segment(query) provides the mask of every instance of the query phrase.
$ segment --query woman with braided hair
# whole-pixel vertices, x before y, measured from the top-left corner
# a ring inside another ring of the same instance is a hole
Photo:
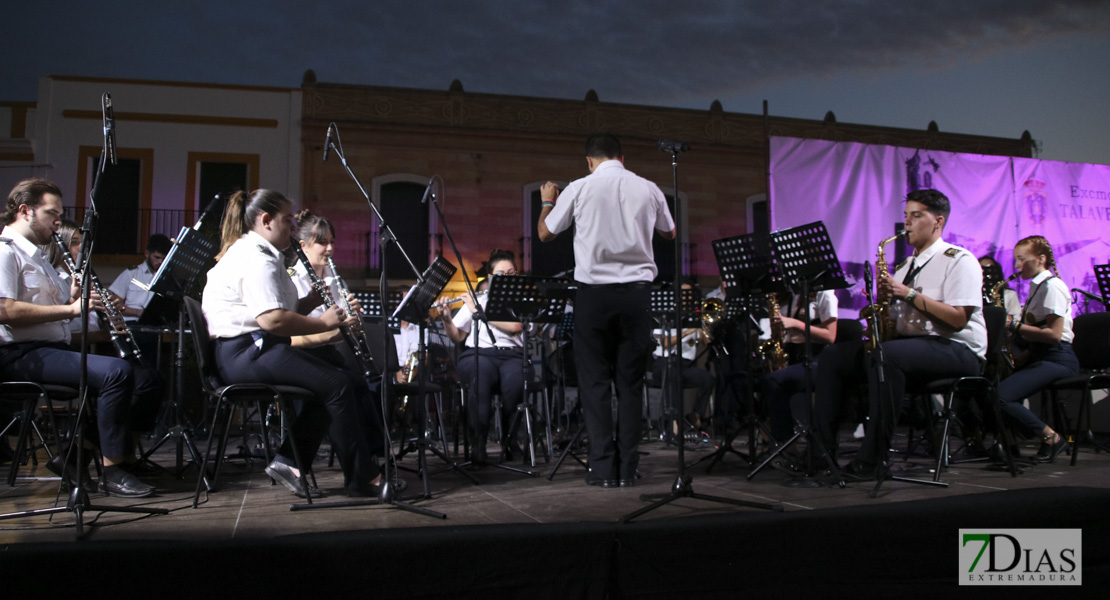
[[[999,384],[998,393],[1004,418],[1020,434],[1028,437],[1039,436],[1043,442],[1032,461],[1052,463],[1067,445],[1067,439],[1042,421],[1022,403],[1023,399],[1037,392],[1054,381],[1078,373],[1078,361],[1072,349],[1071,342],[1074,336],[1072,328],[1071,303],[1068,287],[1058,276],[1053,250],[1049,242],[1043,236],[1030,236],[1019,241],[1013,250],[1015,272],[1020,273],[1021,279],[1030,280],[1031,291],[1019,317],[1007,316],[1007,335],[1012,336],[1014,344],[1026,347],[1024,364]],[[1023,357],[1019,356],[1014,359],[1021,366]]]

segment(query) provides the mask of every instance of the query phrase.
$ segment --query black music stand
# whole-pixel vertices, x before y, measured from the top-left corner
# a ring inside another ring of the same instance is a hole
[[[1107,304],[1107,298],[1110,298],[1110,264],[1104,265],[1095,265],[1093,268],[1098,284],[1101,295],[1101,300],[1105,308],[1110,306],[1110,304]]]
[[[506,438],[512,442],[523,413],[529,436],[529,454],[531,467],[535,467],[535,445],[532,439],[532,424],[531,413],[528,408],[530,381],[532,377],[532,365],[528,350],[529,333],[533,323],[558,323],[563,319],[568,295],[559,291],[569,289],[569,281],[548,277],[517,275],[499,275],[491,277],[485,311],[488,321],[521,322],[522,326],[523,357],[522,361],[523,391],[521,402],[502,441]],[[502,457],[494,466],[530,475],[535,473],[503,464],[504,450]]]
[[[841,487],[845,485],[834,458],[830,456],[826,446],[815,432],[812,424],[814,395],[812,366],[811,319],[809,312],[809,297],[811,292],[845,288],[849,285],[846,280],[834,247],[823,222],[819,221],[785,230],[771,233],[772,254],[785,283],[801,298],[801,305],[805,307],[804,353],[805,391],[807,414],[805,423],[796,422],[794,435],[786,442],[777,446],[773,452],[747,476],[749,481],[765,466],[798,439],[805,437],[807,441],[807,476],[788,480],[783,484],[792,487],[819,487],[823,483],[812,477],[815,471],[812,448],[817,447],[824,457],[833,475],[832,479]]]
[[[577,401],[574,411],[567,411],[567,432],[569,430],[573,415],[577,413],[579,420],[577,427],[546,477],[551,482],[568,455],[588,470],[588,463],[582,457],[582,453],[573,450],[580,443],[585,432],[585,422],[581,407],[581,402]],[[574,323],[574,311],[564,312],[562,320],[557,324],[555,338],[556,344],[561,341],[566,342],[572,342]],[[567,367],[562,349],[557,349],[557,360],[559,367],[559,373],[556,387],[563,400],[564,411],[566,404],[565,397],[566,371]]]
[[[713,241],[714,252],[726,291],[726,317],[740,323],[742,337],[747,342],[751,340],[752,305],[763,304],[762,299],[768,294],[787,291],[777,264],[773,261],[770,233],[752,233]],[[711,461],[706,470],[707,473],[729,453],[735,454],[747,462],[749,466],[753,464],[758,454],[758,441],[759,421],[756,415],[753,391],[755,385],[751,365],[747,364],[744,373],[744,398],[747,415],[739,428],[731,433],[726,432],[722,443],[716,451],[689,465],[695,466],[706,460]],[[748,432],[748,454],[736,450],[733,445],[735,438],[744,431]]]
[[[427,443],[425,426],[427,418],[426,401],[428,370],[426,360],[426,345],[425,336],[428,313],[431,307],[458,269],[441,256],[437,256],[435,260],[423,273],[424,281],[415,286],[402,299],[391,317],[418,325],[419,331],[417,354],[417,367],[418,378],[416,394],[418,398],[416,420],[417,438],[418,470],[423,482],[423,495],[404,500],[431,498],[429,478],[432,473],[428,472],[426,454],[429,450],[445,462],[448,466],[434,474],[446,471],[454,471],[475,484],[479,483],[474,477],[465,471],[445,453]]]
[[[161,438],[144,453],[140,460],[147,461],[163,444],[172,439],[177,440],[175,477],[180,477],[188,466],[184,462],[184,449],[188,448],[193,463],[199,468],[202,463],[198,450],[192,438],[194,429],[184,416],[181,404],[184,397],[184,347],[186,311],[183,301],[201,273],[206,273],[214,264],[219,248],[217,243],[199,232],[203,214],[194,228],[183,227],[174,244],[147,288],[153,295],[151,303],[156,311],[166,311],[169,305],[177,306],[177,326],[178,336],[175,360],[173,392],[171,396],[172,425]],[[206,489],[209,485],[206,472],[203,476]],[[144,309],[143,317],[152,308]]]
[[[666,366],[663,372],[664,380],[659,382],[662,393],[663,420],[665,424],[683,423],[682,431],[675,432],[673,425],[668,428],[661,426],[661,437],[670,442],[685,443],[687,430],[697,430],[694,425],[686,421],[683,415],[684,399],[684,389],[681,382],[681,344],[683,328],[700,328],[701,293],[698,288],[681,289],[679,299],[682,308],[683,322],[681,327],[676,327],[673,323],[675,296],[673,289],[669,287],[653,289],[650,294],[650,311],[659,325],[665,345],[671,348],[664,351]],[[672,387],[668,385],[667,378],[672,375],[671,362],[679,366],[674,371],[674,376],[678,377],[677,387],[680,391],[678,401],[674,402],[670,395]],[[612,405],[614,422],[617,418],[617,404],[615,396]]]

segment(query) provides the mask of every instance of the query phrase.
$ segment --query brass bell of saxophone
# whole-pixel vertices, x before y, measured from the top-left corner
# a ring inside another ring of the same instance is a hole
[[[781,317],[781,313],[777,295],[773,293],[766,295],[766,300],[770,317],[771,331],[770,338],[760,344],[759,352],[769,372],[776,371],[786,367],[788,362],[783,346],[785,339],[785,328],[780,321],[776,322],[776,317]]]

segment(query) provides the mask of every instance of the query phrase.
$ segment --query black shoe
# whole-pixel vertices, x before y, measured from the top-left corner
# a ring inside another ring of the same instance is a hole
[[[1032,461],[1038,463],[1052,463],[1069,445],[1066,437],[1057,434],[1059,440],[1054,444],[1042,443],[1037,454],[1030,458]]]
[[[64,464],[65,452],[60,452],[45,463],[45,467],[55,475],[61,478],[66,487],[72,489],[76,487],[73,478],[76,473],[76,468],[72,462],[68,465]],[[99,490],[98,485],[87,476],[87,468],[88,462],[86,462],[85,469],[85,476],[82,480],[82,486],[86,493],[91,494],[96,494]],[[91,454],[85,451],[84,455],[87,461],[91,461]]]
[[[614,488],[619,486],[620,482],[617,480],[611,480],[595,479],[590,477],[586,477],[585,481],[587,485],[600,487],[605,488]]]
[[[305,484],[303,478],[295,475],[290,466],[275,460],[266,467],[265,471],[271,478],[285,486],[287,489],[298,497],[302,498],[306,497],[304,489],[307,489],[310,496],[314,498],[323,496],[322,492],[314,486],[309,486]]]
[[[377,484],[369,484],[358,486],[353,486],[347,487],[347,495],[351,497],[376,498],[380,498],[382,490],[381,483]]]
[[[112,475],[110,480],[106,467],[105,475],[102,479],[100,489],[106,494],[113,497],[120,497],[139,498],[149,496],[155,491],[154,487],[143,482],[131,474],[126,472],[121,469]]]
[[[874,480],[876,476],[877,465],[856,460],[852,460],[845,468],[841,470],[842,474],[857,481],[863,481]]]

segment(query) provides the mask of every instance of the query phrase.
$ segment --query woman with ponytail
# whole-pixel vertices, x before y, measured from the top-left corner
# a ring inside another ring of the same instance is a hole
[[[1052,248],[1043,236],[1030,236],[1019,241],[1014,248],[1014,268],[1024,280],[1030,280],[1031,291],[1019,317],[1007,316],[1007,335],[1011,335],[1015,344],[1027,346],[1027,362],[999,384],[998,392],[1004,417],[1025,437],[1041,437],[1042,443],[1038,452],[1032,459],[1036,462],[1052,462],[1067,446],[1067,439],[1055,431],[1022,404],[1023,400],[1058,379],[1076,374],[1078,370],[1078,361],[1071,347],[1073,337],[1070,295],[1066,284],[1059,278]],[[1014,357],[1021,364],[1021,357]]]
[[[314,393],[317,402],[306,403],[294,422],[292,435],[301,454],[301,464],[310,465],[325,434],[330,434],[332,446],[341,461],[345,487],[350,495],[377,495],[381,476],[361,418],[355,389],[343,370],[291,345],[292,337],[327,333],[337,329],[348,318],[337,305],[313,317],[306,314],[320,302],[301,299],[284,265],[283,251],[289,247],[294,228],[291,202],[278,192],[261,189],[250,193],[236,192],[229,201],[222,226],[222,247],[218,264],[209,271],[202,304],[211,336],[215,339],[215,362],[226,383],[262,382],[306,388]],[[265,472],[300,496],[305,489],[315,496],[319,491],[302,484],[303,474],[297,470],[290,440],[286,440]]]

